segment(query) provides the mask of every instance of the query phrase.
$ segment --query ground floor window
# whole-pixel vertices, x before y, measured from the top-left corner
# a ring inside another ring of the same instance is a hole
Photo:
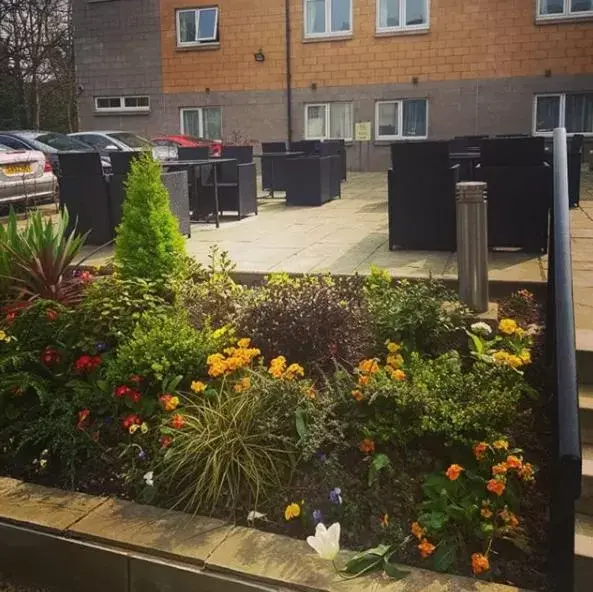
[[[428,121],[428,101],[424,99],[403,99],[399,100],[377,101],[376,109],[375,136],[377,140],[393,140],[409,138],[426,138]]]
[[[180,125],[181,133],[187,135],[214,140],[220,140],[222,137],[222,107],[198,107],[196,108],[184,108],[180,110]]]
[[[305,138],[314,140],[333,139],[343,139],[351,142],[353,134],[353,107],[352,103],[343,102],[337,103],[330,103],[308,104],[305,107]]]
[[[593,134],[593,92],[589,93],[565,93],[536,95],[534,102],[533,129],[534,133],[544,135],[552,133],[555,127],[565,127],[568,133]]]

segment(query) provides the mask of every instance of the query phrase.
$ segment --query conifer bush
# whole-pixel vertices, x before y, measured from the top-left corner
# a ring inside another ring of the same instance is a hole
[[[148,280],[155,280],[180,274],[186,264],[184,239],[179,229],[177,221],[170,209],[168,193],[161,180],[161,168],[149,153],[132,161],[131,170],[126,181],[126,196],[123,206],[122,221],[117,231],[115,258],[119,270],[124,277],[141,277]]]

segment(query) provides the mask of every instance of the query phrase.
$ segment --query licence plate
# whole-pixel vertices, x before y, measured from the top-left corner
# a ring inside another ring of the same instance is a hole
[[[16,175],[27,174],[32,172],[32,168],[30,164],[18,164],[14,165],[7,165],[3,166],[3,172],[7,175]]]

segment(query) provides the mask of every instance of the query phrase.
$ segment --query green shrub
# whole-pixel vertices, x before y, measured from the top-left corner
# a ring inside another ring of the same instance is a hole
[[[168,429],[175,442],[165,455],[162,468],[158,470],[161,482],[170,484],[171,491],[178,504],[191,511],[212,512],[216,508],[235,512],[241,505],[245,510],[264,507],[270,496],[289,486],[292,468],[295,464],[298,438],[295,423],[295,412],[304,399],[303,388],[298,380],[273,379],[264,367],[258,366],[254,370],[246,369],[241,371],[240,376],[227,377],[212,386],[202,395],[184,400],[183,416],[184,422],[182,429]],[[249,380],[246,387],[242,380]]]
[[[468,311],[459,301],[456,295],[439,282],[432,280],[412,282],[403,279],[393,286],[389,274],[374,267],[366,282],[365,291],[371,313],[378,345],[382,344],[387,340],[402,341],[411,348],[424,353],[441,353],[447,350],[459,329],[465,326],[469,318]]]
[[[238,334],[249,336],[267,359],[280,354],[291,360],[303,364],[309,369],[317,365],[326,366],[334,358],[345,364],[355,364],[369,349],[371,342],[371,324],[362,292],[363,279],[357,278],[307,277],[300,279],[274,277],[263,288],[254,292],[249,302],[241,309],[238,321]]]
[[[161,180],[161,167],[150,155],[146,154],[132,162],[131,169],[126,184],[126,196],[123,206],[122,222],[117,230],[115,260],[124,277],[141,277],[145,279],[159,279],[180,274],[185,262],[185,243],[178,226],[178,222],[170,210],[168,193]]]
[[[198,331],[190,325],[186,315],[178,311],[166,316],[145,313],[140,319],[133,331],[130,339],[118,348],[116,356],[109,366],[108,375],[110,382],[114,385],[125,383],[131,375],[138,375],[150,382],[162,383],[177,376],[183,377],[182,386],[189,386],[192,380],[205,374],[207,356],[221,348],[224,337],[223,332]]]

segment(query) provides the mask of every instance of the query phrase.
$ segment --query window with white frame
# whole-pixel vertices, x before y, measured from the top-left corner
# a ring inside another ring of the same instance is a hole
[[[222,137],[222,107],[204,107],[202,108],[184,108],[180,110],[180,128],[182,134],[202,138],[214,140],[220,140]]]
[[[377,140],[392,140],[416,138],[426,138],[428,121],[428,99],[403,99],[401,100],[377,101],[376,107],[375,136]]]
[[[377,0],[377,32],[385,32],[405,30],[421,30],[429,28],[429,0]]]
[[[552,134],[554,127],[565,127],[568,134],[584,134],[593,135],[593,92],[589,93],[567,93],[536,95],[534,102],[533,128],[534,134],[543,135]]]
[[[180,9],[176,11],[177,46],[182,47],[216,43],[218,40],[218,24],[219,10],[217,6],[207,7],[187,9]]]
[[[548,18],[552,19],[557,18],[572,18],[593,16],[593,0],[538,0],[538,9],[537,18],[543,20]]]
[[[313,140],[334,139],[343,139],[347,141],[351,141],[353,136],[353,107],[352,103],[342,102],[334,103],[309,104],[305,106],[305,138]]]
[[[305,13],[304,19],[305,33],[305,37],[319,37],[337,35],[346,35],[352,32],[352,0],[303,0]]]
[[[117,111],[130,112],[146,112],[150,110],[150,101],[148,96],[108,96],[106,97],[95,97],[95,109],[99,112],[113,112]]]

